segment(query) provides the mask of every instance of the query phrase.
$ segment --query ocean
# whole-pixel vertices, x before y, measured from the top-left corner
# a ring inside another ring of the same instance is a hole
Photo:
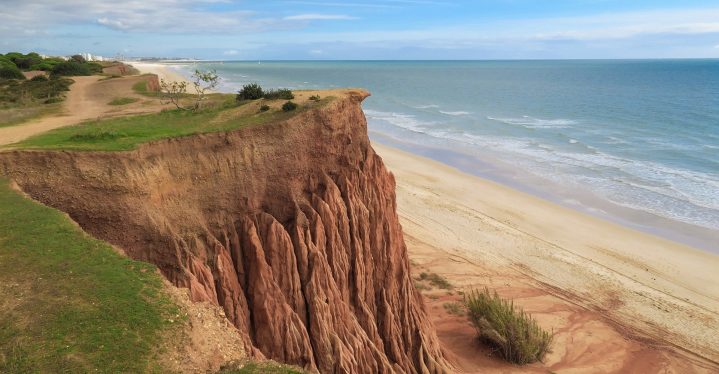
[[[216,69],[222,80],[220,91],[235,92],[245,83],[256,82],[267,88],[311,89],[345,87],[363,87],[373,94],[363,103],[372,140],[435,159],[465,171],[612,221],[711,251],[719,252],[719,60],[573,60],[569,61],[444,61],[208,62],[172,65],[186,76],[195,68]]]

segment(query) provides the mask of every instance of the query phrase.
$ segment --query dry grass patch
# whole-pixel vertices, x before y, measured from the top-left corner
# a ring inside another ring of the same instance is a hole
[[[140,100],[138,98],[126,97],[117,97],[112,100],[107,104],[109,105],[118,106],[131,104],[136,102]]]

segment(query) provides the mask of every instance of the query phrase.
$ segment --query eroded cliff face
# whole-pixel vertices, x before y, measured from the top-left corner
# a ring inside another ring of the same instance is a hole
[[[68,213],[89,233],[122,248],[129,256],[154,263],[173,284],[189,288],[193,301],[207,300],[222,307],[228,319],[242,332],[248,352],[325,373],[441,372],[448,368],[418,292],[413,288],[405,245],[395,209],[395,181],[368,143],[366,121],[359,105],[367,93],[354,92],[323,107],[302,113],[286,121],[234,131],[160,141],[123,153],[17,151],[0,153],[0,172],[13,178],[31,197]]]

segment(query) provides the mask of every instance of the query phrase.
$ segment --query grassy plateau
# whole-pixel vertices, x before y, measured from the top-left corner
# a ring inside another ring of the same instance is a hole
[[[246,103],[236,106],[230,101],[219,101],[218,107],[195,112],[183,110],[167,110],[157,113],[137,116],[123,117],[87,122],[78,125],[59,128],[27,139],[14,145],[13,148],[59,150],[100,151],[124,151],[134,149],[140,144],[166,138],[172,138],[204,133],[226,131],[287,119],[310,107],[322,105],[328,102],[333,98],[327,98],[294,111],[286,112],[279,110],[264,111],[254,110],[248,113],[233,115],[231,111],[241,110]]]

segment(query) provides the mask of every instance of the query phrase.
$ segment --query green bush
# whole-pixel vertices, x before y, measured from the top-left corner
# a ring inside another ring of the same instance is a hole
[[[259,112],[265,112],[270,110],[270,106],[265,104],[261,106],[259,110],[261,111]]]
[[[294,96],[291,90],[287,89],[272,89],[270,90],[265,92],[264,94],[264,98],[270,100],[275,100],[279,99],[286,100],[290,100],[294,99]]]
[[[52,69],[52,74],[59,76],[87,76],[92,75],[93,72],[90,67],[88,63],[82,63],[74,61],[68,61],[56,64]]]
[[[47,76],[43,74],[39,74],[41,75],[37,75],[30,79],[31,82],[37,82],[41,81],[44,82],[49,80]]]
[[[476,329],[480,338],[498,350],[504,359],[513,363],[522,365],[542,360],[550,350],[553,335],[543,330],[531,316],[520,309],[514,307],[513,302],[501,298],[496,292],[492,293],[486,288],[481,292],[474,290],[464,296],[464,302],[466,306],[469,319]]]
[[[291,101],[287,101],[287,102],[283,104],[282,109],[285,112],[287,112],[295,110],[298,106],[297,104]]]
[[[91,73],[95,74],[99,74],[102,73],[103,69],[103,67],[101,64],[93,62],[88,62],[86,64],[91,72]]]
[[[256,100],[262,98],[264,94],[263,90],[259,84],[255,83],[251,83],[243,86],[236,97],[236,101],[252,100]]]
[[[319,95],[313,95],[309,97],[309,100],[314,101],[320,101],[320,99],[321,99]]]
[[[24,80],[25,77],[20,70],[14,64],[10,64],[0,63],[0,78],[7,79],[17,79]]]
[[[16,80],[0,80],[0,106],[9,103],[28,103],[32,101],[47,103],[57,102],[62,99],[62,94],[69,90],[69,86],[73,83],[72,79],[55,77],[48,79],[44,77],[40,78],[36,77],[32,79],[20,81]]]

